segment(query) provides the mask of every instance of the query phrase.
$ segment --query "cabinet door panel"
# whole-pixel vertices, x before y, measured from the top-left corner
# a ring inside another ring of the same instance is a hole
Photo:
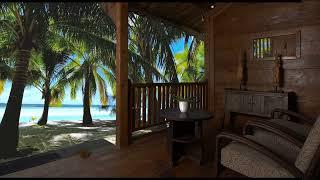
[[[255,95],[253,96],[252,97],[252,111],[254,114],[258,114],[262,113],[262,108],[261,108],[262,106],[261,105],[263,101],[263,96],[259,95]]]
[[[252,99],[252,95],[246,94],[242,94],[241,97],[241,102],[240,111],[243,113],[251,113],[252,111],[252,104],[251,106],[252,102],[251,104]]]

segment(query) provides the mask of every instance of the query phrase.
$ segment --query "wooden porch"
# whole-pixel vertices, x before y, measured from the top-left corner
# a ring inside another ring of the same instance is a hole
[[[117,132],[116,145],[105,148],[95,149],[89,158],[83,159],[78,155],[14,173],[6,175],[6,177],[214,177],[216,169],[214,158],[216,146],[216,135],[222,131],[223,126],[229,126],[232,121],[224,121],[232,111],[236,111],[232,105],[240,102],[240,98],[227,102],[225,98],[226,88],[238,89],[240,82],[237,73],[243,52],[248,53],[248,75],[245,93],[249,93],[250,99],[245,101],[248,108],[244,114],[241,110],[243,103],[237,106],[240,115],[235,118],[240,127],[250,119],[259,119],[255,116],[247,117],[242,115],[260,115],[249,110],[256,104],[264,104],[264,96],[259,97],[257,103],[253,99],[253,93],[267,92],[277,97],[285,92],[295,92],[298,99],[295,103],[290,102],[280,103],[282,107],[300,112],[314,119],[319,112],[320,100],[317,93],[320,88],[320,82],[317,78],[320,74],[319,53],[320,31],[319,17],[320,4],[314,0],[307,0],[300,3],[285,3],[281,4],[271,3],[255,4],[227,3],[218,3],[214,10],[210,4],[199,4],[187,3],[182,8],[185,12],[176,17],[174,12],[156,10],[169,8],[171,11],[180,4],[163,5],[156,3],[149,5],[142,3],[133,4],[123,3],[103,3],[106,12],[115,22],[117,29],[117,51],[116,55],[117,71]],[[199,84],[194,83],[178,84],[130,84],[128,78],[128,23],[127,19],[129,10],[156,17],[179,26],[190,32],[203,36],[205,42],[206,82]],[[163,131],[131,141],[132,132],[166,123],[159,116],[159,109],[172,108],[178,106],[172,100],[173,95],[188,97],[196,96],[201,99],[200,103],[195,105],[194,109],[205,109],[215,114],[215,118],[204,125],[204,131],[206,135],[207,154],[210,162],[202,166],[188,159],[182,159],[175,168],[170,165],[170,159],[167,149],[167,132]],[[284,78],[283,92],[273,92],[272,71],[273,66],[270,61],[254,60],[254,51],[251,43],[254,38],[277,37],[279,42],[288,41],[285,46],[286,52],[289,47],[295,56],[284,54],[283,70],[286,76]],[[241,177],[242,175],[229,170],[220,172],[220,177]],[[268,108],[264,114],[265,119],[271,119],[271,110],[278,105],[272,104],[267,104]],[[318,150],[319,154],[314,158],[320,158],[320,147]],[[252,141],[242,141],[247,143]]]
[[[127,148],[119,149],[112,145],[94,150],[89,158],[83,160],[78,154],[71,157],[45,164],[32,168],[5,175],[4,177],[213,177],[213,164],[211,163],[205,166],[200,166],[193,161],[186,159],[181,160],[178,166],[172,168],[169,163],[169,157],[167,152],[166,137],[166,132],[162,131],[136,140]],[[232,171],[225,171],[220,176],[227,177],[233,177],[240,175]]]

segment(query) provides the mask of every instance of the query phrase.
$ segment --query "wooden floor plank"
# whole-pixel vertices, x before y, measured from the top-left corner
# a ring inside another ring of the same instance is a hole
[[[210,163],[204,166],[200,166],[192,161],[187,159],[181,161],[177,167],[171,168],[169,161],[166,144],[166,132],[158,133],[135,140],[134,143],[127,148],[121,150],[115,147],[107,149],[99,148],[91,152],[91,156],[85,160],[78,155],[76,155],[28,169],[27,169],[3,176],[4,177],[213,177],[213,167]]]

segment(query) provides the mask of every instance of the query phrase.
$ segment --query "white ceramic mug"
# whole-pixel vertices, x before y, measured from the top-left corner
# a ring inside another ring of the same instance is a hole
[[[179,107],[180,111],[184,113],[188,111],[188,102],[186,101],[179,101]]]

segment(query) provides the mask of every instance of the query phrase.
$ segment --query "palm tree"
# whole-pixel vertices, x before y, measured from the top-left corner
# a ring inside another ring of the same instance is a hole
[[[56,106],[61,104],[63,100],[65,93],[65,88],[67,84],[66,77],[71,71],[65,71],[64,66],[67,62],[67,55],[63,52],[56,52],[47,46],[42,53],[33,53],[31,64],[31,71],[33,82],[33,86],[40,90],[42,94],[42,98],[44,99],[44,107],[42,115],[37,124],[40,125],[45,125],[48,119],[49,105],[54,105]]]
[[[185,42],[184,50],[181,52],[175,54],[175,58],[177,63],[177,72],[180,76],[180,80],[184,82],[198,82],[204,79],[204,43],[197,40],[193,37],[191,41],[190,46],[188,46],[188,43],[189,37],[186,37]]]
[[[98,3],[71,3],[67,9],[63,4],[57,3],[56,7],[61,9],[60,16],[56,17],[57,21],[52,27],[53,31],[54,31],[67,41],[69,49],[74,53],[75,57],[66,68],[67,70],[73,68],[74,70],[72,74],[67,79],[71,88],[71,98],[75,98],[77,94],[77,90],[82,86],[83,96],[83,104],[84,108],[83,117],[83,125],[88,125],[92,124],[92,118],[90,110],[91,99],[98,89],[102,106],[107,105],[108,100],[106,79],[107,79],[114,92],[115,92],[115,40],[115,27],[110,18],[105,15]],[[63,17],[63,15],[68,16],[68,18]]]
[[[16,52],[15,69],[12,80],[12,85],[9,97],[3,118],[0,127],[0,143],[3,144],[0,156],[3,155],[7,156],[16,152],[16,148],[18,144],[18,127],[23,95],[24,89],[27,82],[28,67],[30,59],[31,50],[34,46],[37,39],[36,35],[40,34],[41,30],[46,27],[46,12],[45,3],[2,3],[0,6],[0,26],[12,32],[15,36],[15,44]]]
[[[34,48],[43,47],[45,42],[43,35],[45,35],[49,25],[49,20],[56,22],[52,26],[57,27],[61,30],[61,34],[66,35],[75,39],[85,39],[89,42],[93,43],[97,39],[110,35],[114,30],[113,25],[109,25],[111,20],[102,12],[98,3],[75,3],[71,4],[59,3],[2,3],[0,6],[0,27],[14,35],[15,42],[14,45],[16,51],[14,71],[12,82],[12,86],[4,115],[0,127],[0,144],[5,144],[0,153],[5,156],[15,153],[18,143],[18,127],[24,89],[28,80],[29,66],[31,51]],[[85,21],[78,16],[86,17]],[[84,26],[79,27],[80,24]],[[108,48],[106,45],[104,48]]]
[[[101,52],[97,49],[93,49],[91,50],[87,48],[85,43],[81,42],[78,42],[78,46],[76,46],[77,51],[73,51],[77,54],[76,58],[68,65],[67,69],[74,69],[71,75],[67,79],[70,85],[71,89],[71,98],[75,98],[80,87],[82,88],[83,100],[83,125],[87,126],[92,124],[92,118],[90,109],[92,98],[99,90],[100,101],[102,106],[106,106],[108,102],[107,84],[105,80],[106,80],[113,91],[113,95],[115,92],[115,62],[113,61],[107,63],[102,59]]]
[[[144,80],[146,82],[153,82],[154,79],[159,80],[174,82],[178,82],[178,77],[176,73],[174,58],[170,46],[171,43],[183,35],[183,32],[174,27],[170,26],[158,21],[151,18],[143,17],[133,13],[129,13],[129,47],[142,57],[146,63],[141,64],[145,75]],[[160,73],[163,69],[164,73]]]

